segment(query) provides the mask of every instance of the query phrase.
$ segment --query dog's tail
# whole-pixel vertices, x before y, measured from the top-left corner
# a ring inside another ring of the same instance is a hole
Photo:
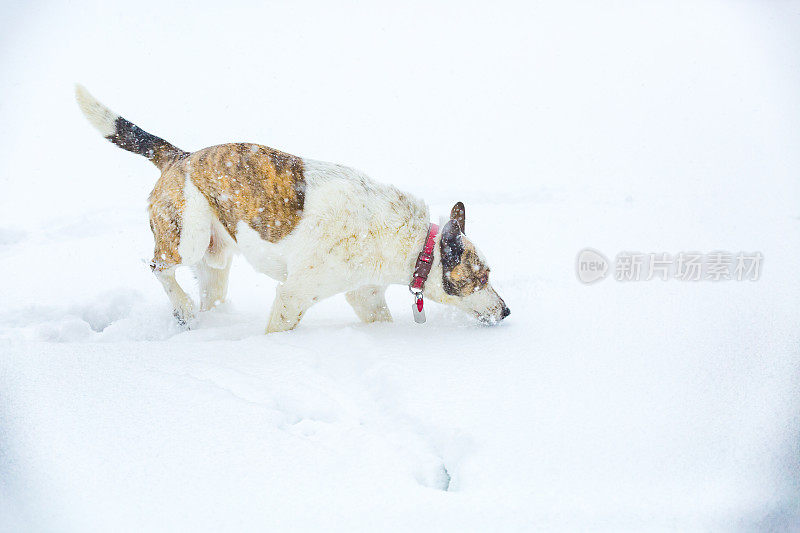
[[[171,162],[180,157],[187,155],[187,153],[168,142],[145,131],[129,121],[110,110],[98,101],[81,85],[76,85],[75,92],[77,102],[83,113],[95,128],[97,128],[104,137],[119,147],[147,158],[160,169],[164,168]]]

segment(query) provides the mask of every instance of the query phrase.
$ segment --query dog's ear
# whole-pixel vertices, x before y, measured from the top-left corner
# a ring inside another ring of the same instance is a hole
[[[451,211],[450,218],[451,220],[455,220],[458,224],[460,228],[461,232],[465,233],[465,207],[463,203],[459,200],[453,207]]]
[[[450,220],[445,225],[443,229],[440,244],[441,257],[444,270],[448,272],[453,268],[460,263],[462,254],[464,250],[460,229],[456,220]]]

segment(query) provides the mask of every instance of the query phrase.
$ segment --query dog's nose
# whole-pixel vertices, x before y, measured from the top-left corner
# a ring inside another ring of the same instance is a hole
[[[501,312],[501,318],[503,319],[510,315],[510,308],[506,307],[504,307]]]

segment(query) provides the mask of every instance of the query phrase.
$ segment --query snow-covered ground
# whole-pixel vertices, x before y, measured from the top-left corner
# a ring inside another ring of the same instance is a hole
[[[798,3],[767,3],[463,4],[414,5],[187,3],[180,5],[73,2],[5,5],[0,28],[0,366],[0,531],[505,530],[800,530],[800,10]],[[294,332],[262,335],[276,283],[236,260],[228,302],[185,332],[174,323],[166,297],[146,265],[153,249],[143,204],[158,172],[146,161],[104,142],[80,115],[71,93],[78,80],[113,109],[186,150],[238,139],[264,143],[296,154],[348,164],[427,199],[438,217],[456,200],[466,201],[469,233],[490,259],[493,283],[513,311],[499,327],[482,327],[454,311],[430,303],[427,325],[413,324],[406,287],[389,290],[394,324],[362,325],[340,295],[315,306]],[[583,286],[575,276],[575,255],[587,246],[613,257],[620,252],[759,251],[765,257],[759,281],[605,281]]]

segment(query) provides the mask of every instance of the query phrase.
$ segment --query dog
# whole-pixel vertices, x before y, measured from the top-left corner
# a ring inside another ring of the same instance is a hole
[[[489,281],[490,269],[483,255],[465,235],[465,208],[458,201],[439,235],[435,224],[429,224],[429,208],[424,202],[389,185],[377,183],[361,172],[341,165],[306,159],[253,143],[230,143],[187,152],[145,131],[101,104],[83,86],[77,85],[75,97],[85,117],[107,139],[119,147],[149,159],[162,173],[149,197],[148,213],[156,248],[150,266],[170,300],[178,322],[188,327],[195,316],[196,306],[176,280],[175,269],[183,264],[192,268],[200,284],[200,311],[209,310],[225,300],[233,253],[240,252],[254,268],[279,282],[266,330],[267,334],[295,329],[306,311],[316,302],[342,292],[360,320],[366,323],[392,321],[384,296],[389,284],[409,284],[419,313],[423,311],[423,297],[464,310],[484,323],[497,324],[511,313]]]

